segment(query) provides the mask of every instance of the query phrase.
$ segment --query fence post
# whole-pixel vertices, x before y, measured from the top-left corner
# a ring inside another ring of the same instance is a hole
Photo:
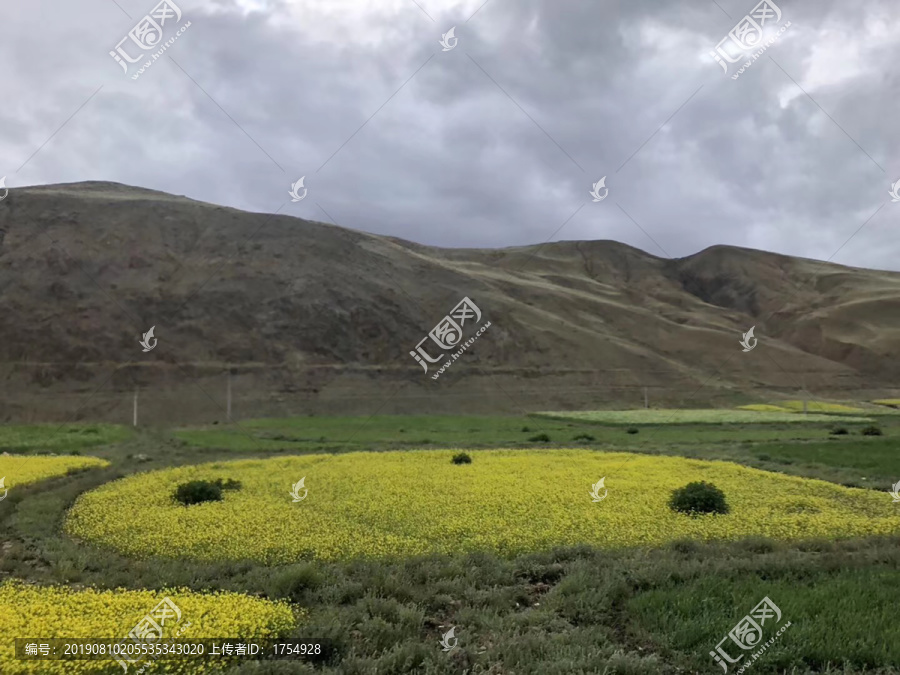
[[[227,419],[230,424],[232,417],[232,390],[231,371],[229,370],[226,375],[227,379],[226,395],[227,407]]]

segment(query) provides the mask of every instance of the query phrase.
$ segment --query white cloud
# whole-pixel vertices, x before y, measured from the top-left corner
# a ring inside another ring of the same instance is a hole
[[[900,130],[892,115],[899,93],[897,79],[886,76],[900,59],[893,6],[879,0],[829,7],[799,0],[788,8],[793,25],[771,50],[774,57],[828,111],[829,119],[767,58],[733,82],[707,54],[732,25],[717,7],[657,2],[600,4],[546,0],[491,0],[468,21],[483,1],[416,0],[434,21],[410,0],[227,0],[179,2],[193,26],[170,52],[191,78],[166,58],[135,82],[125,78],[107,53],[154,1],[116,0],[134,17],[130,19],[109,0],[66,5],[37,0],[15,5],[0,24],[0,44],[5,104],[0,109],[0,172],[10,185],[100,179],[139,185],[254,211],[273,212],[284,203],[291,182],[306,174],[310,198],[288,207],[288,214],[323,220],[318,202],[344,226],[445,246],[511,246],[545,241],[583,203],[588,203],[555,237],[613,239],[659,253],[617,206],[618,201],[669,254],[683,256],[720,242],[828,258],[883,201],[891,182],[900,176]],[[839,254],[845,263],[899,269],[900,243],[885,226],[900,206],[890,203]],[[101,84],[104,88],[16,175],[16,170]],[[589,185],[606,173],[611,197],[599,204],[590,203]],[[454,24],[460,39],[457,49],[443,54],[437,40]]]

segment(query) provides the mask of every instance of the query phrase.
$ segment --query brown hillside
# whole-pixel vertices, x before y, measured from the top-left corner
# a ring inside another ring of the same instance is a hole
[[[223,418],[223,374],[230,369],[240,415],[316,412],[494,412],[638,404],[648,386],[653,403],[672,405],[730,404],[805,387],[820,395],[891,391],[900,371],[890,351],[900,337],[900,274],[846,267],[741,248],[716,246],[684,259],[666,260],[613,241],[564,242],[496,250],[440,249],[287,216],[248,213],[153,191],[115,184],[92,182],[13,189],[0,206],[0,229],[6,233],[0,249],[0,372],[4,377],[2,419],[68,419],[74,416],[130,420],[129,392],[140,385],[151,416],[160,421],[204,421]],[[436,382],[429,378],[408,353],[464,295],[475,301],[492,327]],[[741,352],[740,335],[755,324],[758,349]],[[137,340],[153,324],[159,344],[144,354]]]

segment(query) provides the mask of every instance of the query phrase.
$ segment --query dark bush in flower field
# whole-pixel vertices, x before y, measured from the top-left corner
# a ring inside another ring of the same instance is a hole
[[[459,453],[454,455],[451,462],[458,465],[463,464],[470,464],[472,461],[470,456],[466,453]]]
[[[179,485],[176,490],[174,495],[175,499],[186,506],[201,503],[215,501],[222,501],[222,490],[233,490],[240,489],[241,482],[231,479],[224,481],[221,478],[214,481],[202,480],[192,481]]]
[[[697,515],[709,513],[722,514],[727,514],[730,510],[726,502],[724,493],[714,485],[703,481],[690,483],[683,487],[675,490],[669,500],[669,506],[672,510],[690,515]]]

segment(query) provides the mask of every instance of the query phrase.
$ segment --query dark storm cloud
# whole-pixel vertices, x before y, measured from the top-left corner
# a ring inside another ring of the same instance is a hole
[[[327,222],[323,209],[342,226],[445,246],[510,246],[559,239],[618,239],[658,255],[684,256],[720,242],[824,259],[855,265],[897,269],[898,238],[893,233],[900,204],[891,204],[888,189],[900,176],[900,131],[892,114],[900,89],[896,71],[900,47],[892,38],[898,26],[887,2],[836,3],[780,2],[789,30],[736,81],[724,75],[708,53],[755,2],[580,2],[491,0],[472,16],[483,2],[452,4],[408,0],[305,2],[179,2],[192,27],[136,82],[126,77],[107,53],[155,2],[98,0],[72,5],[41,1],[15,6],[0,26],[5,106],[0,111],[3,167],[9,186],[95,179],[133,184],[254,211],[281,212]],[[18,172],[18,167],[103,84],[103,89]],[[606,174],[610,195],[601,203],[590,202],[590,185]],[[290,204],[288,189],[305,174],[308,199]],[[443,53],[437,40],[454,24],[459,44]]]

